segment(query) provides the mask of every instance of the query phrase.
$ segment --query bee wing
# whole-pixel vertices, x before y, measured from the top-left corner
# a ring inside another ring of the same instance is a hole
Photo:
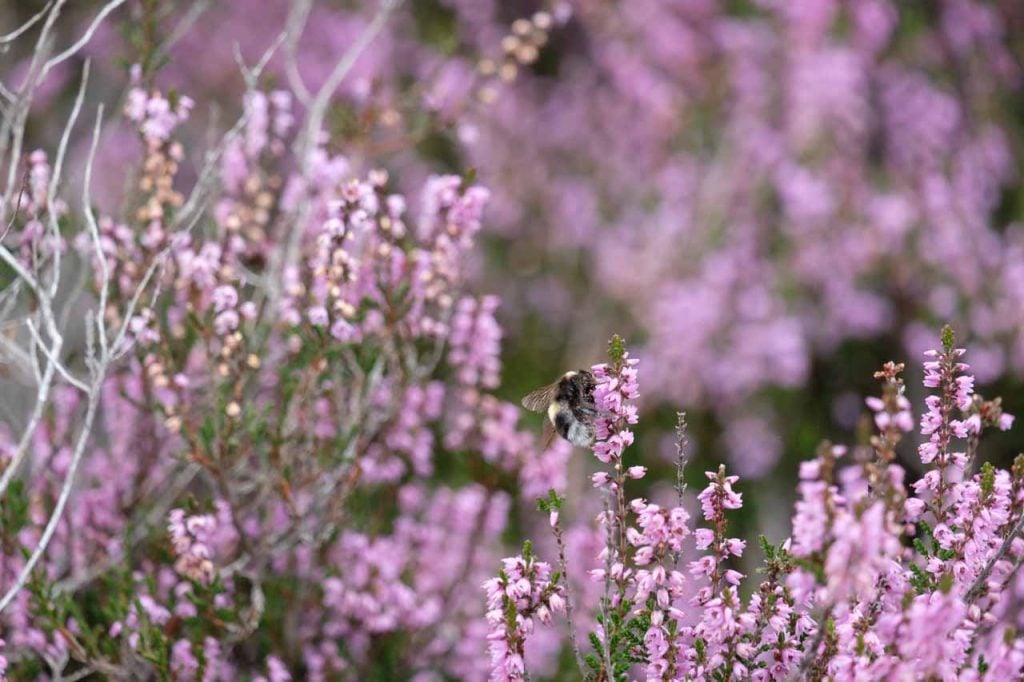
[[[555,429],[550,420],[545,420],[544,424],[541,449],[545,450],[549,448],[556,434]]]
[[[551,384],[537,389],[522,398],[521,403],[523,407],[533,412],[541,413],[545,412],[556,394],[558,383],[556,382]]]

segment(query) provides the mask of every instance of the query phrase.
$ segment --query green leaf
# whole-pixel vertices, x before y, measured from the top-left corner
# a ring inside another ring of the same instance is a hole
[[[955,333],[951,326],[947,324],[941,329],[941,341],[944,349],[947,354],[953,350],[955,343]]]
[[[614,334],[609,342],[609,346],[608,355],[614,365],[617,366],[621,365],[626,352],[625,342],[619,334]]]
[[[991,462],[985,462],[982,466],[980,474],[980,485],[983,498],[989,497],[992,493],[994,488],[995,474],[996,472],[994,467]]]

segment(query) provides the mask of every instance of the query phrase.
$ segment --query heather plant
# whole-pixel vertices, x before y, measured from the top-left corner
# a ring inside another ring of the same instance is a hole
[[[918,455],[927,471],[909,486],[893,449],[914,427],[912,407],[904,395],[903,364],[887,363],[875,376],[881,383],[881,395],[866,398],[877,430],[867,442],[850,448],[826,442],[801,466],[791,534],[780,542],[760,537],[763,566],[755,577],[736,570],[736,560],[749,551],[746,541],[729,535],[729,517],[744,505],[738,476],[728,474],[725,465],[705,473],[707,483],[697,496],[700,515],[693,524],[680,486],[678,503],[667,508],[628,494],[626,488],[647,474],[643,466],[628,466],[626,458],[638,417],[639,365],[614,338],[608,363],[594,366],[598,437],[592,452],[600,464],[592,479],[605,502],[597,520],[607,541],[589,562],[591,579],[603,585],[588,654],[578,655],[580,678],[601,680],[778,679],[1019,679],[1024,669],[1024,647],[1017,635],[1024,518],[1024,455],[1008,471],[976,459],[977,443],[988,429],[1008,430],[1015,419],[973,391],[974,380],[948,326],[939,349],[926,352],[924,386],[931,390],[920,418]],[[535,600],[517,601],[509,590],[505,618],[492,619],[492,679],[526,679],[522,654],[538,607]],[[543,593],[558,596],[558,605],[574,602],[565,570],[584,570],[571,564],[542,584]],[[550,514],[558,538],[558,511],[565,501],[553,491],[539,506]],[[518,626],[514,649],[505,645],[512,622]],[[506,575],[485,585],[491,596]]]
[[[737,474],[768,478],[787,451],[802,448],[802,428],[854,430],[857,417],[850,385],[874,370],[878,358],[919,354],[934,328],[947,320],[970,333],[979,381],[1021,383],[1020,220],[1017,100],[1020,94],[1021,12],[1015,3],[953,0],[929,3],[742,0],[735,2],[544,3],[433,0],[388,4],[388,22],[378,23],[375,3],[236,2],[127,3],[121,32],[100,25],[87,55],[130,54],[147,76],[157,71],[201,99],[241,97],[236,52],[255,60],[270,43],[281,42],[266,71],[304,109],[331,75],[334,51],[373,27],[375,37],[336,88],[324,122],[351,159],[389,167],[397,189],[409,196],[438,167],[457,174],[474,166],[492,193],[486,247],[471,258],[472,279],[505,299],[509,356],[526,369],[511,377],[509,392],[529,390],[533,375],[552,374],[595,354],[612,330],[627,331],[654,370],[644,400],[687,407],[698,449],[721,451]],[[125,162],[117,145],[99,149],[100,168]],[[806,387],[843,395],[844,400],[802,401]],[[664,409],[643,428],[670,431],[672,410]],[[46,91],[71,78],[57,67]],[[782,418],[799,409],[804,423]],[[836,382],[831,369],[850,367]]]
[[[793,408],[795,397],[829,414],[850,414],[849,401],[815,385],[812,363],[844,358],[852,343],[915,348],[936,319],[952,319],[969,332],[974,369],[982,385],[1019,371],[1019,228],[1013,223],[1013,125],[999,104],[1017,91],[1012,6],[943,1],[919,16],[892,2],[541,4],[472,2],[290,3],[48,2],[0,10],[20,19],[0,36],[0,408],[0,671],[11,679],[327,680],[550,679],[1019,679],[1024,658],[1017,634],[1023,463],[1002,469],[982,440],[1013,423],[999,400],[982,399],[949,333],[908,388],[900,364],[883,365],[862,434],[849,448],[827,443],[787,481],[779,429],[799,430],[815,417]],[[594,457],[556,441],[545,449],[509,397],[580,363],[613,327],[642,340],[629,351],[615,339],[607,363],[596,366]],[[750,527],[778,515],[795,493],[791,524],[756,543]],[[689,410],[673,442],[651,435],[669,423],[658,401]],[[747,480],[775,471],[782,481],[760,501]]]
[[[425,179],[414,202],[394,189],[388,171],[360,166],[335,148],[323,120],[335,89],[394,8],[388,2],[301,109],[292,91],[267,87],[262,75],[282,40],[272,44],[255,65],[237,65],[245,91],[238,119],[203,149],[187,131],[198,104],[185,93],[157,87],[148,61],[132,66],[119,110],[85,111],[91,64],[79,52],[121,2],[104,4],[80,39],[63,50],[57,28],[65,2],[50,3],[3,41],[35,36],[31,65],[22,83],[6,90],[0,150],[3,157],[2,242],[5,394],[19,397],[2,434],[0,601],[3,671],[12,679],[292,679],[482,678],[486,673],[486,608],[473,586],[488,576],[509,518],[508,479],[531,491],[564,485],[565,444],[537,453],[514,408],[490,394],[499,383],[501,329],[494,318],[499,300],[470,291],[464,274],[489,193],[469,176],[437,175]],[[70,60],[81,65],[77,97],[54,148],[24,153],[34,95],[48,72]],[[91,193],[96,159],[112,115],[132,129],[137,157],[120,174],[128,188],[112,212],[98,210]],[[89,153],[75,175],[68,172],[68,147],[87,116]],[[542,566],[528,562],[520,571],[535,577],[543,607],[557,612],[557,586],[547,593]],[[189,162],[200,163],[191,181],[182,177]]]

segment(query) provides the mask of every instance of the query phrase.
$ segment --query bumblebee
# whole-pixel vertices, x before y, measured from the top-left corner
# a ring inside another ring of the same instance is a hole
[[[537,389],[525,396],[521,402],[523,407],[533,412],[546,413],[548,417],[545,427],[543,446],[548,446],[556,433],[576,446],[585,448],[593,445],[595,435],[593,421],[598,413],[594,402],[593,393],[596,384],[593,374],[587,370],[577,370],[567,372],[555,382]]]

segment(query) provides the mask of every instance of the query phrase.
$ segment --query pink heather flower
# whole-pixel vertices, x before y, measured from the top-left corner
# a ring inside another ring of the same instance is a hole
[[[926,356],[934,359],[925,363],[926,373],[924,385],[939,390],[938,394],[929,395],[926,399],[927,411],[921,416],[921,434],[929,438],[918,447],[922,463],[932,464],[934,468],[915,484],[915,489],[919,494],[927,489],[938,495],[936,514],[936,521],[945,522],[947,513],[944,487],[948,485],[946,470],[951,467],[955,470],[961,470],[966,464],[966,454],[958,452],[949,452],[953,438],[966,438],[978,424],[971,422],[970,418],[963,420],[953,418],[955,409],[968,410],[973,404],[973,377],[961,374],[969,368],[967,364],[957,361],[964,353],[964,349],[954,349],[948,352],[928,351]]]
[[[199,669],[199,663],[192,650],[192,646],[190,641],[186,639],[175,641],[171,648],[171,655],[170,666],[174,679],[183,680],[189,680],[194,679]]]
[[[175,564],[175,570],[183,576],[201,583],[208,584],[212,581],[215,571],[209,543],[216,524],[214,517],[210,515],[193,516],[187,517],[181,508],[171,510],[168,516],[168,530],[174,551],[178,558]]]
[[[158,625],[165,625],[171,618],[171,613],[148,594],[144,594],[139,597],[138,601],[146,615],[149,619]]]
[[[275,656],[272,655],[267,658],[268,682],[290,682],[292,677],[287,668],[282,661]]]
[[[593,394],[595,406],[599,414],[594,423],[596,436],[593,451],[596,458],[606,464],[620,460],[626,448],[634,443],[634,433],[625,425],[637,423],[637,414],[634,406],[628,403],[638,396],[637,373],[636,366],[639,360],[629,357],[627,352],[623,357],[622,366],[617,373],[613,374],[609,366],[602,364],[591,367],[596,383]]]
[[[829,499],[836,495],[836,489],[820,479],[820,462],[816,460],[800,463],[800,482],[797,487],[799,497],[795,505],[795,513],[793,517],[792,544],[792,553],[799,557],[806,557],[822,549],[827,536]]]
[[[835,603],[839,603],[850,597],[869,600],[874,598],[874,590],[880,576],[900,553],[899,528],[893,524],[887,515],[885,504],[877,502],[858,516],[843,510],[841,517],[832,524],[834,539],[829,547],[825,565],[828,592]]]
[[[222,285],[213,290],[212,299],[215,312],[219,313],[227,309],[231,309],[235,308],[238,302],[238,293],[234,286],[226,285]]]
[[[627,469],[627,474],[630,478],[635,479],[639,479],[643,478],[646,474],[647,468],[643,466],[634,466]]]
[[[719,473],[708,471],[704,473],[712,482],[698,495],[698,499],[701,503],[704,518],[709,521],[715,520],[726,510],[734,510],[742,507],[742,495],[733,491],[731,485],[738,480],[738,476],[728,476],[721,480],[718,479]]]
[[[218,336],[225,336],[238,328],[240,321],[238,313],[233,310],[225,310],[217,315],[214,320],[214,330]]]
[[[551,568],[547,563],[536,560],[526,549],[521,557],[504,558],[501,577],[491,579],[483,584],[487,597],[487,621],[491,629],[487,636],[491,662],[491,679],[504,681],[523,679],[525,675],[524,655],[526,641],[534,629],[533,621],[535,617],[543,623],[550,622],[551,614],[564,611],[565,605],[562,585],[551,583]],[[515,613],[514,624],[508,620],[509,611]]]
[[[146,93],[142,90],[138,88],[131,88],[127,95],[124,113],[129,120],[140,123],[145,115],[147,98]]]
[[[169,139],[174,128],[179,124],[187,120],[194,105],[193,100],[186,96],[179,96],[177,108],[172,109],[169,101],[157,92],[149,94],[137,87],[129,91],[125,108],[125,114],[129,119],[138,124],[140,132],[151,143],[159,144]]]
[[[905,396],[901,395],[897,397],[898,411],[892,414],[887,411],[884,401],[878,397],[870,396],[864,399],[868,406],[875,414],[874,418],[876,426],[881,432],[892,426],[903,432],[910,432],[914,427],[913,417],[909,400]]]
[[[911,497],[906,500],[904,504],[904,510],[907,520],[912,522],[918,520],[925,509],[925,504],[923,500],[915,497]]]
[[[641,565],[648,563],[656,556],[660,557],[667,551],[679,553],[683,547],[683,542],[690,532],[688,525],[689,515],[683,508],[677,507],[671,510],[665,510],[654,504],[647,504],[640,500],[634,500],[631,504],[631,508],[637,516],[636,523],[639,529],[627,528],[626,532],[627,540],[637,549],[636,564]]]
[[[34,212],[38,215],[48,204],[48,187],[50,180],[51,172],[46,153],[41,150],[34,150],[30,156],[29,184]]]
[[[316,327],[322,327],[327,325],[329,321],[328,312],[323,306],[315,306],[308,309],[307,314],[310,324]]]
[[[449,339],[449,362],[453,367],[457,367],[460,382],[466,385],[478,385],[484,388],[494,388],[499,384],[501,364],[499,356],[502,335],[500,327],[494,315],[500,299],[493,296],[486,296],[479,300],[468,297],[461,299],[456,306],[455,314],[451,323],[451,335]]]
[[[700,528],[695,531],[696,547],[699,550],[703,550],[708,548],[714,540],[714,531],[706,528]]]
[[[331,336],[339,342],[346,343],[354,341],[358,339],[358,332],[357,328],[347,321],[343,319],[337,319],[331,326],[329,331]]]

